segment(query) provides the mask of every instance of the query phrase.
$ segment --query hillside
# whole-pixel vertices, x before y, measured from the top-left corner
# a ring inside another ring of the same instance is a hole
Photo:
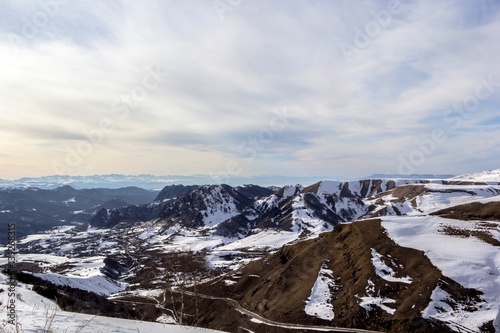
[[[236,299],[243,307],[272,320],[305,324],[358,328],[396,332],[451,332],[465,322],[448,327],[442,322],[433,320],[433,315],[441,313],[439,303],[454,307],[456,315],[482,318],[477,313],[485,304],[483,292],[463,286],[443,274],[422,251],[400,246],[389,237],[379,220],[366,220],[357,223],[339,225],[331,232],[323,234],[316,239],[284,247],[265,259],[253,262],[227,276],[199,287],[200,292],[215,295],[223,295]],[[446,294],[446,299],[436,299]]]

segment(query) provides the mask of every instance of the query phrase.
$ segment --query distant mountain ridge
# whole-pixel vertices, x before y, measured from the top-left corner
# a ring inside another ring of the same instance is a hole
[[[0,188],[0,226],[4,227],[4,224],[14,222],[16,223],[18,238],[31,234],[44,231],[63,225],[69,225],[87,222],[98,210],[150,203],[157,195],[158,191],[150,191],[135,187],[130,187],[115,189],[98,188],[78,190],[68,185],[51,190],[31,187],[25,188]],[[6,242],[6,233],[0,233],[0,243]]]
[[[500,169],[493,169],[495,170],[491,170],[475,173],[459,175],[452,178],[454,180],[465,180],[486,181],[496,181],[500,182]]]
[[[247,177],[243,176],[232,176],[220,177],[216,175],[207,175],[203,174],[195,175],[168,175],[160,176],[148,174],[134,175],[112,174],[107,174],[103,175],[75,176],[68,176],[58,175],[39,177],[27,177],[14,180],[10,180],[0,179],[0,188],[15,188],[36,187],[42,189],[54,189],[61,186],[69,185],[76,189],[95,188],[120,188],[133,186],[151,190],[160,190],[169,185],[182,185],[186,186],[212,184],[227,184],[232,186],[236,186],[246,184],[254,184],[262,186],[282,186],[288,184],[295,184],[299,183],[306,184],[315,182],[319,179],[326,179],[330,177],[318,176],[251,176]]]
[[[151,190],[160,190],[169,185],[180,185],[184,186],[225,184],[235,186],[246,184],[252,184],[266,187],[273,186],[284,186],[290,184],[311,184],[316,182],[320,179],[338,180],[387,179],[420,179],[469,180],[500,181],[500,169],[477,173],[460,175],[446,174],[412,174],[408,175],[376,173],[366,177],[351,178],[324,176],[247,176],[231,176],[221,177],[217,175],[202,174],[194,175],[160,175],[145,174],[135,175],[113,174],[78,176],[57,175],[38,177],[26,177],[14,180],[0,179],[0,188],[11,188],[34,187],[42,189],[54,189],[61,186],[69,185],[76,189],[93,188],[119,188],[133,186]]]
[[[400,178],[407,179],[448,179],[456,176],[457,175],[449,174],[411,174],[407,175],[395,174],[382,174],[376,173],[366,177],[362,177],[365,179],[402,179]]]

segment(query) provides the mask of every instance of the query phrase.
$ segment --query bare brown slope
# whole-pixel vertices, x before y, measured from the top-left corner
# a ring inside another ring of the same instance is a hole
[[[427,307],[432,292],[438,284],[457,300],[469,297],[478,301],[478,292],[465,289],[453,281],[443,276],[440,272],[421,251],[402,247],[393,242],[385,233],[379,220],[370,220],[343,225],[338,225],[333,232],[323,234],[317,239],[303,242],[283,248],[276,253],[264,259],[251,263],[229,278],[236,282],[229,286],[223,280],[202,287],[203,292],[234,298],[244,307],[273,320],[284,322],[360,328],[393,332],[446,332],[448,329],[437,323],[433,324],[421,318],[421,311]],[[305,314],[304,307],[318,274],[320,267],[324,263],[333,271],[336,282],[340,287],[335,291],[333,304],[335,315],[334,321],[327,321]],[[372,257],[371,252],[372,248],[387,258],[390,254],[396,276],[408,276],[412,278],[412,283],[389,282],[376,275],[371,261]],[[359,304],[359,297],[367,296],[368,279],[374,283],[376,291],[380,296],[395,299],[396,303],[389,306],[397,310],[395,314],[391,315],[375,307],[368,313]]]
[[[456,219],[468,221],[469,220],[477,220],[496,221],[500,221],[500,202],[492,202],[483,204],[483,203],[474,202],[469,204],[461,205],[448,208],[433,213],[430,215],[437,215],[446,218]]]

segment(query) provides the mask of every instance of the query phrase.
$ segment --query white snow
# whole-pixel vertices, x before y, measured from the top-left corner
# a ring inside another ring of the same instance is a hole
[[[498,191],[500,191],[500,186],[486,185],[476,185],[472,186],[456,185],[426,184],[426,186],[431,192],[422,195],[417,198],[417,205],[420,211],[427,214],[435,211],[449,207],[478,201],[489,198],[493,196],[498,196]],[[445,191],[450,191],[450,193],[446,193]]]
[[[225,251],[230,250],[240,250],[242,249],[255,251],[260,250],[268,250],[277,249],[286,244],[297,240],[300,235],[295,232],[281,231],[270,229],[253,229],[256,233],[242,239],[234,241],[226,245],[217,248],[217,250],[221,250]]]
[[[213,235],[207,236],[190,235],[187,233],[181,233],[171,237],[169,243],[158,246],[165,250],[172,251],[192,251],[196,252],[206,250],[211,250],[216,247],[221,246],[225,244],[225,237]]]
[[[452,206],[480,201],[490,202],[491,201],[499,201],[500,186],[496,185],[446,185],[434,183],[430,183],[424,185],[428,191],[416,198],[416,207],[413,207],[413,203],[409,200],[399,203],[393,202],[398,199],[390,192],[385,195],[374,199],[364,200],[368,204],[373,204],[381,198],[386,204],[378,207],[377,212],[387,206],[388,210],[387,215],[399,215],[390,207],[393,206],[403,215],[414,216],[420,216]]]
[[[396,302],[394,299],[387,298],[385,297],[375,296],[377,293],[375,289],[375,284],[369,278],[367,287],[365,288],[367,296],[358,297],[360,301],[359,305],[368,311],[372,310],[374,306],[378,307],[389,314],[393,315],[396,310],[387,306],[386,304],[392,304]]]
[[[103,261],[105,257],[88,257],[84,259],[71,259],[64,256],[57,256],[42,254],[18,254],[16,257],[17,262],[35,262],[46,271],[42,273],[33,273],[33,275],[58,285],[64,285],[83,290],[95,292],[102,295],[109,295],[120,291],[126,288],[127,284],[123,283],[118,284],[111,281],[106,278],[100,270],[104,265]],[[62,273],[54,273],[49,271],[60,264],[66,264],[67,268]],[[6,264],[8,258],[0,258],[0,265]]]
[[[236,284],[238,282],[231,280],[226,280],[228,279],[224,280],[225,285],[228,286]]]
[[[450,180],[465,180],[469,181],[488,182],[500,182],[500,169],[494,169],[496,170],[483,171],[483,172],[467,174],[460,175],[450,178]]]
[[[339,195],[345,185],[352,194],[362,197],[361,192],[363,188],[363,184],[364,180],[339,181],[331,180],[325,180],[320,183],[317,193],[335,194]],[[387,191],[387,186],[389,181],[393,181],[397,186],[408,184],[412,184],[419,183],[419,179],[382,179],[381,181],[380,188],[382,192]],[[371,183],[365,196],[369,196],[372,189],[373,182]]]
[[[422,317],[428,319],[436,319],[445,322],[449,326],[453,328],[458,328],[458,332],[463,331],[460,328],[467,327],[468,329],[472,322],[479,325],[492,319],[484,312],[468,312],[465,305],[455,304],[452,299],[452,297],[438,286],[433,292],[431,296],[431,301],[426,309],[422,310]],[[452,307],[449,303],[453,303]]]
[[[291,197],[295,195],[298,191],[302,190],[303,187],[300,185],[288,185],[284,187],[283,196],[285,198]]]
[[[42,266],[47,265],[53,265],[62,264],[67,262],[70,260],[66,257],[62,256],[58,256],[46,254],[17,254],[16,257],[17,262],[25,262],[27,261],[36,262],[42,265]],[[3,265],[7,263],[7,257],[0,257],[0,265]]]
[[[454,309],[445,301],[451,299],[450,295],[439,287],[437,287],[432,293],[431,297],[431,301],[428,306],[422,313],[423,318],[433,318],[438,319],[443,321],[447,321],[451,317],[455,316]]]
[[[500,309],[499,307],[497,314],[497,315],[494,321],[494,325],[493,323],[495,329],[495,333],[500,333]]]
[[[71,333],[76,332],[87,333],[104,332],[127,333],[147,332],[150,333],[200,333],[219,332],[214,330],[140,321],[88,315],[63,311],[52,301],[41,296],[23,287],[19,287],[15,289],[18,295],[16,301],[16,312],[19,322],[22,326],[22,331],[26,333],[53,332],[64,332]],[[0,331],[7,333],[12,333],[19,332],[11,325],[7,324],[7,318],[3,314],[0,318]],[[7,298],[7,293],[3,291],[0,295],[1,304],[6,304]],[[0,305],[1,313],[5,314],[5,305]],[[157,319],[165,322],[167,317],[163,316]],[[0,289],[6,290],[9,286],[0,285]],[[48,323],[52,317],[52,324]]]
[[[382,297],[377,296],[375,297],[371,296],[368,296],[364,297],[360,297],[361,301],[359,305],[369,311],[371,310],[373,306],[377,306],[378,307],[389,314],[393,315],[394,314],[396,310],[387,306],[386,304],[391,304],[397,302],[393,299]]]
[[[321,182],[319,187],[317,191],[318,194],[322,193],[331,194],[338,193],[341,191],[342,185],[343,183],[336,181],[325,180]]]
[[[392,268],[388,266],[383,260],[383,256],[374,249],[372,247],[371,251],[372,257],[372,264],[374,267],[377,275],[383,279],[390,282],[399,282],[409,284],[411,284],[412,280],[409,276],[403,277],[395,277],[396,274]],[[392,261],[390,262],[395,264]]]
[[[158,231],[159,231],[159,227],[149,227],[142,233],[138,236],[138,238],[144,240],[153,236],[157,235]]]
[[[72,198],[71,198],[65,201],[62,202],[67,205],[70,203],[72,203],[76,202],[76,198],[74,197]]]
[[[304,201],[304,194],[300,194],[293,199],[292,206],[293,209],[292,216],[293,231],[299,235],[302,231],[307,229],[310,234],[309,235],[310,238],[317,236],[321,233],[326,231],[330,231],[334,228],[332,225],[317,217],[315,215],[313,210],[307,207]]]
[[[443,232],[443,228],[448,227],[467,229],[481,228],[481,222],[453,220],[432,216],[424,217],[384,217],[382,225],[388,232],[389,236],[402,246],[414,248],[424,251],[434,265],[440,269],[444,275],[451,278],[467,288],[473,288],[483,292],[486,304],[480,309],[463,319],[452,320],[474,330],[487,321],[495,318],[500,302],[500,252],[498,248],[474,237],[466,238],[448,235]],[[436,291],[436,303],[442,295]]]
[[[106,296],[124,290],[127,284],[118,284],[108,279],[104,276],[100,276],[80,277],[76,276],[64,275],[53,273],[37,273],[32,274],[45,280],[61,286],[66,286],[96,293],[102,295]]]
[[[278,196],[274,194],[256,201],[256,202],[255,206],[259,209],[257,210],[264,212],[278,206],[283,200],[283,198]]]
[[[318,318],[326,320],[334,320],[334,310],[331,303],[333,300],[332,289],[336,287],[332,270],[329,270],[325,262],[320,269],[316,280],[305,306],[305,311],[308,315],[317,317]]]
[[[222,190],[222,187],[218,186],[210,189],[210,193],[204,197],[204,201],[207,208],[205,211],[200,212],[204,215],[203,219],[205,226],[212,227],[233,217],[240,213],[235,204],[234,199]]]

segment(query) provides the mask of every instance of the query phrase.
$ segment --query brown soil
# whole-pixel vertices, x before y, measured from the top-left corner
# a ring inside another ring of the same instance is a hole
[[[322,182],[318,182],[304,188],[302,192],[305,193],[317,193]]]
[[[500,246],[500,241],[493,237],[492,234],[487,231],[481,230],[472,230],[457,228],[450,226],[446,226],[440,231],[448,235],[460,237],[464,238],[475,237],[491,245],[496,246]]]
[[[444,209],[430,214],[440,216],[446,218],[462,220],[468,221],[471,220],[499,221],[500,221],[500,202],[492,202],[484,204],[475,202],[475,203],[466,204]]]
[[[423,185],[404,185],[406,186],[402,186],[398,187],[392,191],[393,196],[394,196],[398,199],[396,199],[391,202],[395,203],[399,203],[403,202],[407,200],[412,200],[421,195],[426,193],[427,192],[427,188]]]

